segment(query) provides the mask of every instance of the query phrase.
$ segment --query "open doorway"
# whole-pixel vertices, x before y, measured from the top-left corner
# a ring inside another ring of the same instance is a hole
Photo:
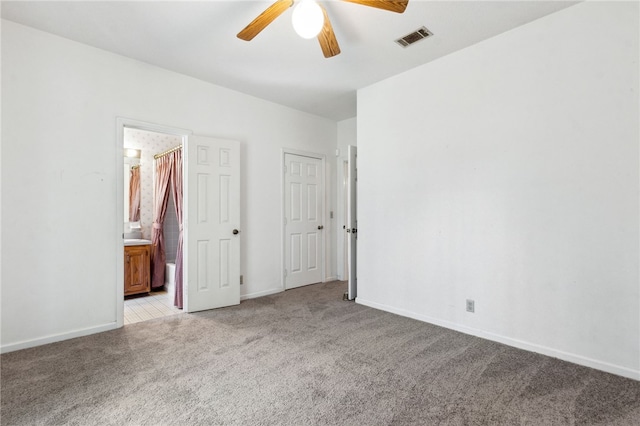
[[[118,144],[123,148],[122,163],[123,177],[121,198],[123,205],[120,225],[123,230],[122,274],[118,270],[118,275],[123,277],[123,283],[118,285],[117,299],[118,313],[118,321],[125,325],[183,312],[175,304],[177,290],[176,285],[176,261],[180,228],[173,197],[166,191],[164,214],[161,226],[164,247],[161,265],[159,261],[152,274],[152,257],[158,244],[152,244],[154,232],[158,232],[159,223],[154,224],[158,215],[156,201],[157,162],[164,155],[180,149],[190,132],[183,130],[123,119],[118,121]]]
[[[176,262],[179,242],[180,226],[176,210],[176,203],[168,188],[170,182],[167,178],[164,197],[158,194],[158,182],[163,180],[158,175],[158,164],[181,149],[183,141],[181,136],[129,127],[124,127],[125,170],[124,201],[129,208],[124,210],[125,218],[124,230],[125,238],[125,278],[124,325],[130,324],[182,312],[181,307],[176,304]],[[156,263],[161,257],[161,268],[152,268],[154,260],[150,256],[159,245],[153,244],[154,224],[159,221],[162,227],[154,232],[162,234],[162,253],[156,255]],[[162,220],[158,221],[158,210],[162,211]],[[156,206],[159,201],[163,202],[164,208]],[[127,186],[127,174],[131,177]],[[138,253],[139,260],[133,258]],[[130,166],[131,162],[139,164]]]

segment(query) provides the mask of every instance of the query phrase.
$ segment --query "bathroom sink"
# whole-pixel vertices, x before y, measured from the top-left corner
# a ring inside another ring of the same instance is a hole
[[[124,245],[127,246],[144,245],[148,245],[152,244],[150,240],[142,239],[124,239]]]

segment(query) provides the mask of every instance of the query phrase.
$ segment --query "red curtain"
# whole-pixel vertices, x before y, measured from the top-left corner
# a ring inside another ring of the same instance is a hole
[[[171,155],[164,155],[156,160],[156,177],[154,187],[154,221],[152,227],[152,234],[151,279],[151,288],[158,288],[164,286],[165,279],[166,256],[163,229],[163,224],[168,203],[169,187],[169,183],[173,166],[174,157]]]
[[[172,153],[174,165],[171,176],[171,190],[174,202],[176,215],[179,226],[179,232],[177,250],[175,264],[175,288],[174,305],[179,308],[183,309],[183,162],[182,149]]]

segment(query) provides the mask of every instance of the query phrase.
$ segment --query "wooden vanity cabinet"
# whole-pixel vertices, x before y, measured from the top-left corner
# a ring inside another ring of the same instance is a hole
[[[150,292],[150,257],[151,245],[134,245],[124,247],[124,268],[125,272],[124,283],[124,296],[135,294]]]

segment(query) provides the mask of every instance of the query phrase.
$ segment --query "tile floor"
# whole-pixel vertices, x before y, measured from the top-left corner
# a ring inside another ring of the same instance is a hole
[[[182,313],[183,311],[173,306],[173,294],[170,294],[165,290],[151,292],[147,295],[131,296],[125,298],[124,305],[124,324],[126,325],[161,317]]]

